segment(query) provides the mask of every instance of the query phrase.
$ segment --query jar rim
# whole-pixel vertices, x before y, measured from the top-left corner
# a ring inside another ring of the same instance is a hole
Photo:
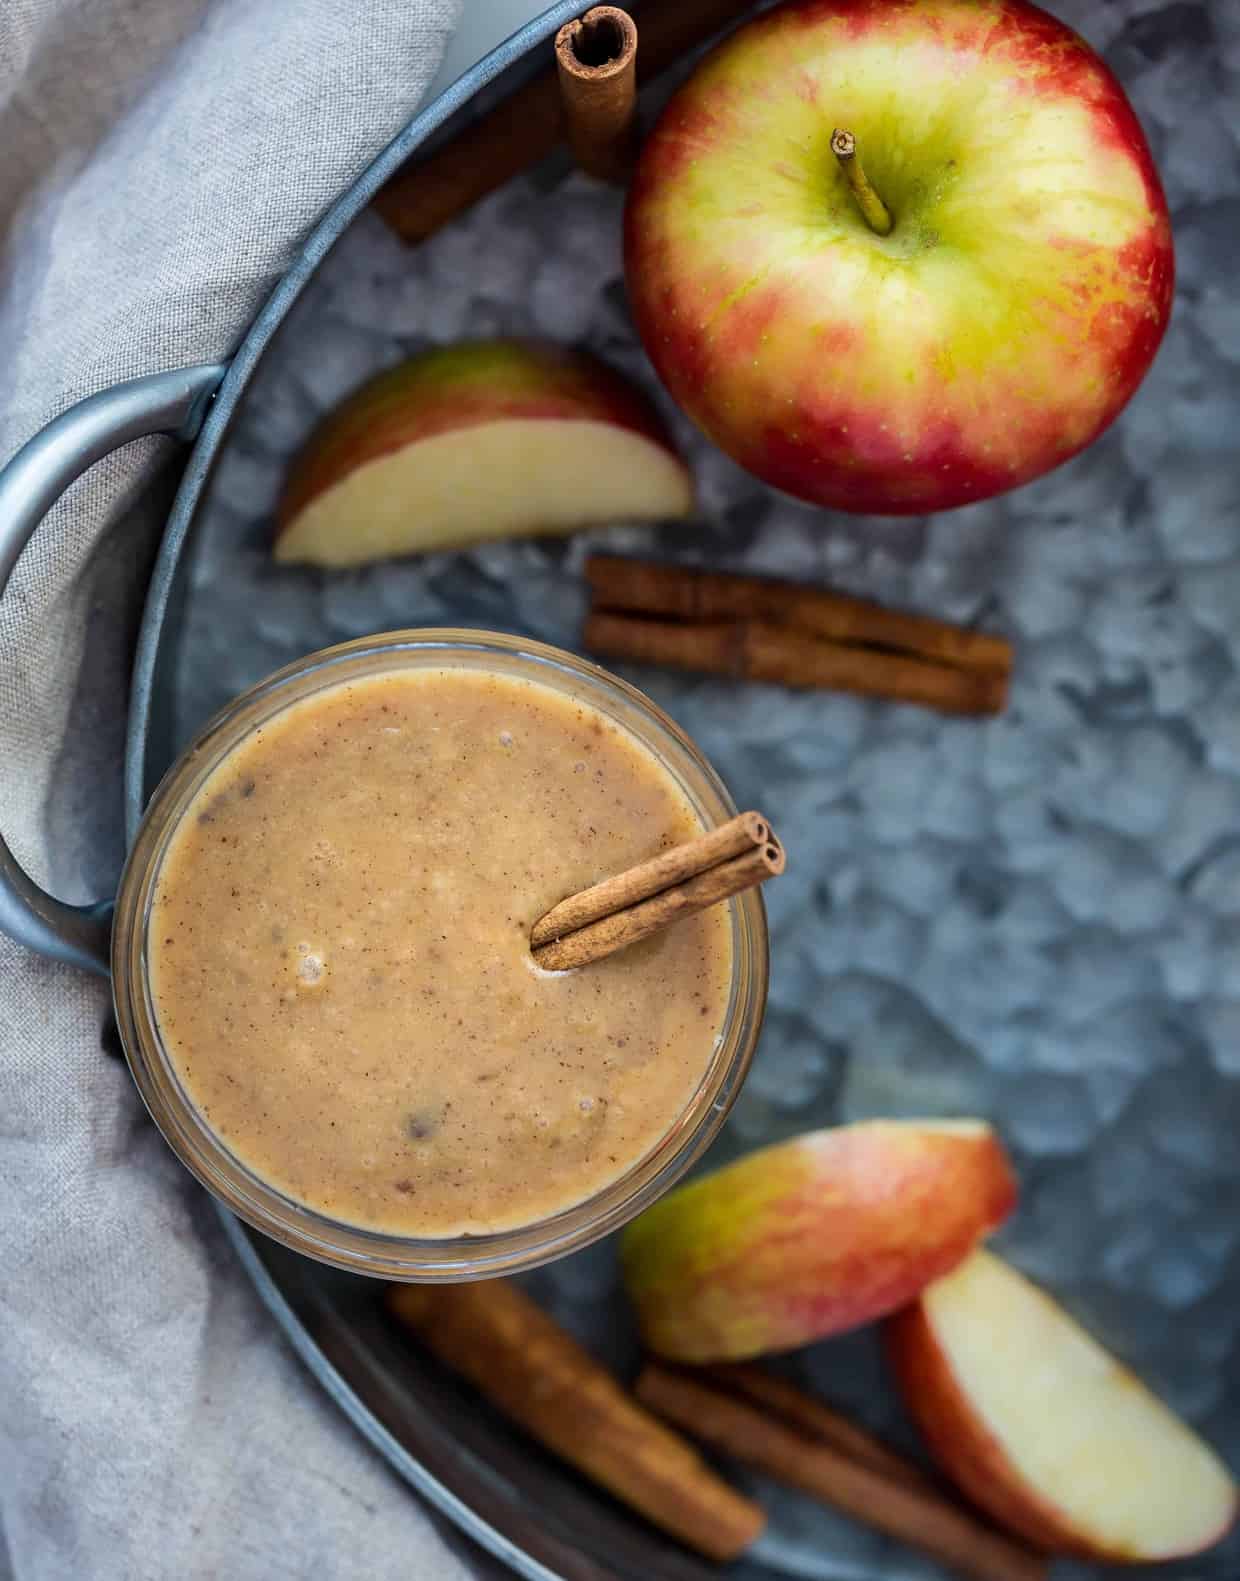
[[[438,662],[502,671],[559,687],[599,708],[644,744],[672,774],[706,828],[732,817],[736,810],[725,785],[699,748],[645,693],[589,660],[532,639],[470,628],[425,628],[389,632],[318,650],[274,672],[217,712],[167,771],[150,800],[122,875],[113,928],[112,977],[117,1021],[127,1061],[147,1108],[170,1146],[201,1183],[244,1221],[290,1248],[335,1266],[392,1280],[424,1281],[486,1278],[528,1269],[589,1245],[628,1221],[683,1176],[716,1136],[749,1071],[765,1007],[768,973],[768,940],[763,899],[755,887],[728,901],[732,922],[732,982],[719,1044],[690,1102],[654,1147],[608,1185],[548,1217],[489,1233],[432,1238],[403,1236],[334,1219],[282,1192],[238,1159],[190,1100],[160,1035],[150,992],[146,937],[154,888],[169,841],[204,781],[256,727],[302,699],[355,678],[409,668],[434,668]]]

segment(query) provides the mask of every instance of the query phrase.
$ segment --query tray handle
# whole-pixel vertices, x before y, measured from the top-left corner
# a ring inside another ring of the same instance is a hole
[[[153,374],[114,385],[73,405],[30,439],[0,472],[0,598],[26,544],[58,497],[94,462],[133,439],[161,432],[187,441],[197,436],[210,402],[227,369],[227,364],[209,364]],[[45,892],[24,872],[0,834],[0,930],[36,952],[107,975],[113,901],[84,906],[68,905]]]

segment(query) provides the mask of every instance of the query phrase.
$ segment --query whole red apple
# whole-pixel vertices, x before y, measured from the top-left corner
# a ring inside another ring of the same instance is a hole
[[[1121,410],[1147,372],[1170,315],[1174,255],[1165,197],[1135,113],[1109,69],[1073,31],[1025,0],[791,0],[744,26],[710,54],[673,98],[644,147],[626,208],[626,276],[636,321],[647,351],[675,399],[725,452],[770,484],[813,502],[861,513],[918,514],[985,498],[1037,477],[1089,444]]]

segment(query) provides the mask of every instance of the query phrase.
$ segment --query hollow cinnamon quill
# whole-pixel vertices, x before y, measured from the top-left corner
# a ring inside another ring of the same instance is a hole
[[[718,1363],[700,1370],[708,1381],[740,1396],[815,1441],[826,1444],[888,1478],[936,1495],[938,1491],[931,1479],[865,1429],[785,1379],[751,1363]]]
[[[763,1529],[766,1519],[760,1508],[713,1473],[689,1443],[646,1411],[604,1368],[517,1287],[502,1279],[455,1285],[391,1286],[386,1299],[390,1311],[443,1363],[466,1378],[522,1429],[657,1525],[709,1558],[722,1561],[737,1557]]]
[[[587,616],[582,643],[589,651],[609,658],[801,688],[826,689],[915,704],[955,715],[985,715],[1002,711],[1010,682],[1006,671],[965,669],[927,661],[914,655],[821,640],[803,631],[761,620],[678,622],[597,611]]]
[[[553,151],[565,132],[557,70],[553,65],[519,88],[435,151],[403,167],[376,196],[372,206],[395,232],[410,244],[423,239]],[[641,28],[641,48],[636,70],[639,83],[653,77],[751,8],[749,0],[633,0]]]
[[[1012,667],[1012,645],[1000,636],[957,626],[936,618],[889,608],[830,590],[782,580],[714,571],[612,555],[591,555],[584,569],[595,609],[694,622],[752,620],[789,627],[834,642],[890,649],[957,668],[1006,672]]]
[[[533,962],[547,970],[570,970],[601,960],[677,922],[779,874],[785,868],[785,853],[766,820],[751,812],[632,869],[567,898],[535,923],[530,933]]]
[[[637,28],[630,14],[614,5],[600,5],[564,25],[555,36],[555,56],[568,141],[578,166],[589,175],[617,183],[626,177],[636,149],[636,68],[638,44]]]
[[[744,1463],[934,1557],[968,1581],[1047,1581],[1048,1567],[1045,1558],[987,1526],[940,1495],[913,1487],[781,1424],[753,1406],[719,1392],[686,1373],[652,1363],[643,1370],[636,1385],[637,1398],[665,1420],[683,1429],[708,1447]]]
[[[749,810],[695,840],[682,843],[637,866],[594,885],[560,902],[536,922],[531,932],[531,946],[536,949],[604,917],[645,900],[730,859],[771,842],[770,824],[758,813]]]

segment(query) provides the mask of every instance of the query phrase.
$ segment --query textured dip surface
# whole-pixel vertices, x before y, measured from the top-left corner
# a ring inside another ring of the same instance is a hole
[[[530,925],[561,897],[699,832],[697,818],[675,781],[642,744],[591,708],[538,683],[466,668],[396,672],[330,688],[289,707],[231,752],[203,785],[174,834],[161,868],[148,933],[154,1003],[165,1044],[196,1106],[238,1159],[285,1193],[341,1221],[400,1234],[433,1236],[494,1231],[541,1219],[597,1192],[650,1152],[682,1113],[704,1075],[722,1029],[731,983],[731,934],[727,908],[716,908],[593,966],[565,974],[540,971],[529,956]]]

